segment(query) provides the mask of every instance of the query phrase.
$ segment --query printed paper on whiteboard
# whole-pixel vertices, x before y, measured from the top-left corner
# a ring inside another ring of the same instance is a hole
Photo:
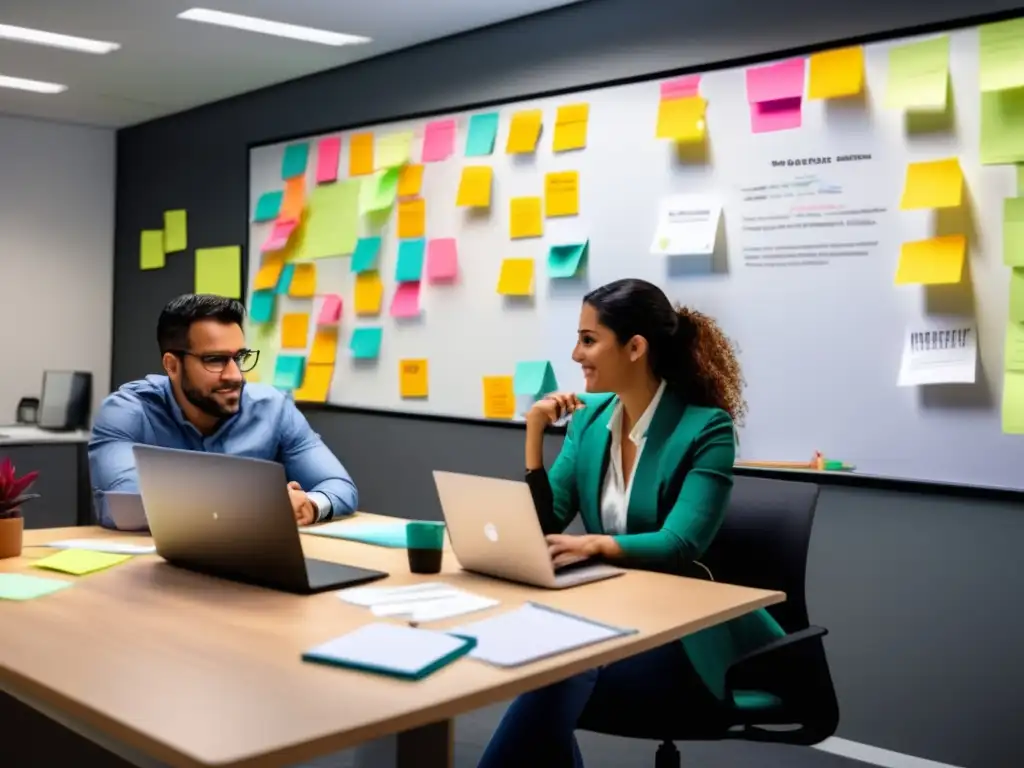
[[[976,369],[978,346],[976,326],[973,321],[961,318],[925,320],[906,329],[898,386],[913,386],[958,383],[974,383],[976,379]]]
[[[656,229],[650,253],[665,255],[708,255],[714,252],[722,206],[718,199],[707,195],[674,195],[662,199],[659,209]]]

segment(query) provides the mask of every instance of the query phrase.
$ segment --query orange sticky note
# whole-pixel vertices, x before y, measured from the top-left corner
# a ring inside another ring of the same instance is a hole
[[[679,142],[699,142],[704,139],[706,127],[706,100],[700,96],[664,99],[659,102],[656,132],[656,138],[673,140]]]
[[[407,197],[419,195],[422,185],[423,173],[424,165],[404,165],[400,171],[397,194],[401,197]]]
[[[456,205],[464,207],[489,207],[491,199],[492,179],[493,172],[490,166],[465,166],[462,171],[457,197]]]
[[[326,402],[329,392],[333,376],[334,364],[307,364],[301,387],[293,391],[294,400],[298,402]]]
[[[279,252],[275,252],[264,256],[261,266],[254,280],[254,290],[265,290],[275,288],[277,284],[283,269],[284,260],[283,253]]]
[[[542,110],[524,110],[514,114],[511,121],[510,130],[506,146],[506,153],[513,154],[531,153],[535,151],[540,136],[542,124]]]
[[[895,281],[897,285],[915,284],[934,285],[959,283],[961,281],[966,249],[966,238],[962,235],[951,235],[904,243],[901,249],[901,253]]]
[[[429,393],[428,361],[424,359],[406,359],[399,361],[400,395],[404,398],[427,398]]]
[[[316,265],[313,263],[298,263],[294,265],[294,270],[289,289],[289,296],[299,298],[308,298],[314,296],[316,289]]]
[[[374,173],[374,137],[372,133],[362,133],[352,135],[349,144],[350,155],[349,160],[349,176],[368,175]]]
[[[545,180],[545,213],[547,217],[568,216],[577,215],[579,211],[579,175],[577,171],[566,171],[562,172],[547,173]]]
[[[497,293],[502,295],[517,296],[528,296],[533,294],[534,274],[534,260],[529,258],[507,258],[502,263],[497,289]]]
[[[541,199],[537,197],[520,197],[510,199],[510,237],[514,239],[533,237],[539,237],[543,235],[543,225],[541,213]]]
[[[285,185],[285,191],[277,221],[300,221],[305,204],[305,176],[299,176],[286,180]]]
[[[553,151],[558,152],[579,149],[586,147],[589,113],[589,103],[561,106],[557,110],[553,144]]]
[[[338,328],[334,326],[317,327],[311,352],[307,364],[335,364],[338,342]],[[308,378],[308,366],[307,368],[307,380]]]
[[[483,401],[485,418],[498,419],[509,419],[514,417],[516,404],[512,376],[488,376],[483,378]]]
[[[374,271],[366,271],[356,275],[355,279],[354,300],[355,314],[360,315],[378,315],[381,311],[384,287],[378,272]]]
[[[288,313],[283,316],[282,320],[281,343],[282,348],[293,349],[304,349],[307,345],[309,322],[309,315],[304,313]]]
[[[958,207],[962,203],[963,180],[962,172],[958,159],[954,157],[936,161],[912,163],[908,165],[904,189],[900,205],[901,209],[908,210],[912,209]]]
[[[825,99],[855,96],[862,92],[864,77],[864,56],[862,47],[855,46],[812,54],[810,58],[809,71],[808,99]]]
[[[425,199],[421,198],[399,201],[398,220],[398,237],[404,239],[425,237]]]

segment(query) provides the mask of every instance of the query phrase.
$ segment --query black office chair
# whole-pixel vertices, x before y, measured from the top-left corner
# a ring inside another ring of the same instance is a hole
[[[735,738],[753,741],[809,745],[819,743],[835,733],[840,715],[822,639],[828,630],[809,624],[805,594],[806,561],[819,490],[816,484],[737,476],[724,524],[702,560],[717,581],[786,592],[787,600],[767,609],[788,634],[738,659],[726,672],[728,701],[710,711],[699,708],[674,712],[661,701],[631,702],[619,711],[584,711],[578,727],[583,730],[624,737],[662,741],[655,758],[655,768],[680,768],[680,755],[673,741],[709,741]]]

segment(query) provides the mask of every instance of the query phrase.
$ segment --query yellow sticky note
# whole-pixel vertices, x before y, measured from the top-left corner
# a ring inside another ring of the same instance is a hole
[[[908,165],[906,179],[900,207],[905,210],[913,209],[959,207],[962,201],[963,179],[962,171],[957,157],[936,161],[912,163]]]
[[[309,324],[309,315],[305,313],[288,313],[283,316],[281,327],[281,347],[288,349],[305,349],[307,344]]]
[[[979,29],[979,85],[982,92],[998,91],[1024,86],[1024,19],[1020,18],[982,25]]]
[[[266,290],[276,288],[283,268],[284,262],[283,254],[280,252],[273,252],[264,256],[259,270],[254,280],[254,290]]]
[[[427,398],[429,393],[428,361],[424,359],[406,359],[399,361],[400,395],[404,398]]]
[[[558,152],[584,148],[586,146],[589,117],[589,104],[584,103],[559,107],[557,111],[553,143],[553,150]]]
[[[293,391],[293,397],[296,402],[326,402],[332,381],[334,369],[334,364],[307,364],[301,387]]]
[[[456,202],[457,206],[472,207],[489,207],[491,199],[492,179],[492,168],[488,166],[465,166],[462,171]]]
[[[888,72],[885,100],[886,107],[905,110],[942,111],[947,105],[949,70],[949,37],[945,35],[916,42],[895,46],[889,50]]]
[[[515,113],[512,118],[506,146],[506,154],[516,154],[531,153],[535,151],[540,135],[542,123],[542,110],[526,110]]]
[[[306,363],[314,365],[331,364],[336,363],[336,358],[338,343],[338,327],[317,327],[311,352]],[[307,369],[307,382],[308,380],[308,367]]]
[[[376,315],[380,313],[383,299],[383,284],[377,271],[366,271],[356,275],[355,279],[354,300],[355,314],[360,315]]]
[[[398,190],[397,194],[401,197],[407,197],[419,195],[422,185],[423,173],[424,165],[406,165],[401,170],[399,178]]]
[[[862,46],[855,46],[812,54],[810,58],[808,94],[808,99],[826,99],[848,97],[860,94],[863,88],[864,76],[864,55]]]
[[[349,144],[349,176],[368,175],[374,173],[374,137],[372,133],[360,133],[351,136]]]
[[[299,298],[308,298],[314,296],[316,291],[316,265],[312,263],[299,263],[294,265],[294,270],[291,282],[289,288],[289,296]]]
[[[895,281],[896,285],[917,284],[933,285],[946,284],[954,284],[960,282],[965,258],[966,240],[963,235],[951,235],[904,243],[901,249],[901,253]]]
[[[425,199],[421,198],[399,201],[398,220],[398,237],[404,239],[425,237]]]
[[[509,419],[515,417],[516,403],[512,376],[488,376],[483,378],[483,401],[485,418],[496,419]]]
[[[164,212],[164,253],[180,252],[187,249],[187,212],[183,210],[170,210]]]
[[[537,197],[520,197],[510,199],[510,235],[513,239],[533,237],[539,237],[543,235],[543,224],[541,212],[541,199]]]
[[[408,131],[387,135],[377,139],[375,149],[375,167],[379,170],[401,166],[409,162],[411,153],[411,145],[413,138],[413,133]]]
[[[34,567],[61,572],[74,575],[83,575],[108,568],[131,559],[131,555],[118,554],[86,550],[67,549],[32,562]]]
[[[527,258],[509,258],[503,260],[497,288],[497,294],[513,296],[524,296],[533,295],[534,273],[534,260]]]
[[[578,215],[579,209],[579,175],[577,171],[565,171],[545,174],[545,213],[547,217],[568,216]]]
[[[195,250],[195,293],[213,294],[229,298],[241,298],[241,250],[239,246],[228,246],[215,248],[199,249]]]
[[[704,139],[706,128],[706,100],[699,95],[680,98],[662,99],[659,104],[656,131],[656,138],[673,140],[680,142],[698,142]]]
[[[285,185],[285,190],[280,210],[278,216],[278,221],[301,221],[306,198],[305,176],[299,176],[286,180]]]
[[[140,270],[158,269],[165,267],[164,235],[162,230],[142,230],[140,240]]]

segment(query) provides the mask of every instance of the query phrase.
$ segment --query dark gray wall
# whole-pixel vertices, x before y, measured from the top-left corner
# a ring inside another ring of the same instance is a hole
[[[158,224],[164,208],[187,207],[192,245],[245,243],[247,227],[247,144],[407,115],[748,56],[1016,7],[1016,3],[987,0],[972,6],[963,0],[864,0],[854,3],[824,3],[812,0],[685,2],[677,0],[591,0],[566,9],[439,42],[216,104],[119,133],[115,281],[113,380],[115,385],[159,369],[153,336],[156,316],[168,298],[192,289],[192,263],[188,257],[172,257],[163,271],[143,273],[137,267],[138,231]],[[809,587],[814,620],[832,628],[829,646],[843,711],[841,737],[970,768],[1003,768],[1024,763],[1024,752],[1013,722],[1024,671],[1018,662],[1024,629],[1011,597],[1024,593],[1024,578],[1015,569],[1017,548],[1024,539],[1024,512],[1011,503],[974,502],[908,493],[829,489],[823,494],[814,541]],[[310,419],[350,468],[360,487],[365,510],[414,517],[438,515],[428,472],[435,467],[516,477],[522,464],[521,433],[514,429],[410,420],[392,416],[316,413]]]

